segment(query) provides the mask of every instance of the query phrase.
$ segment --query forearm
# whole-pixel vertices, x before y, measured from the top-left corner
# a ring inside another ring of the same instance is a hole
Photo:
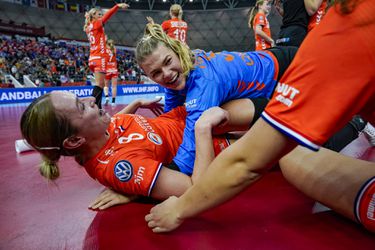
[[[133,101],[120,111],[116,114],[135,114],[138,109],[141,105],[140,101],[138,99]]]
[[[205,174],[183,195],[178,199],[177,206],[177,213],[180,219],[186,219],[218,205],[233,197],[246,187],[252,184],[261,177],[261,175],[277,162],[279,158],[291,150],[295,145],[278,132],[271,127],[262,120],[259,120],[247,134],[234,144],[222,152],[212,163],[208,168]]]
[[[102,18],[102,22],[105,23],[109,20],[109,19],[119,8],[119,7],[116,3],[116,5],[106,12]]]
[[[256,29],[255,33],[267,41],[267,42],[271,44],[273,43],[273,39],[266,34],[265,32],[260,29]]]
[[[214,154],[213,144],[212,131],[212,127],[207,124],[203,124],[197,123],[195,130],[196,152],[194,167],[192,178],[192,183],[196,182],[199,177],[204,173],[206,169],[209,165],[214,159],[215,155]]]

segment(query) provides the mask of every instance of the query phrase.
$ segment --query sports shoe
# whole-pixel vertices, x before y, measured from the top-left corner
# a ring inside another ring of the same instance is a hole
[[[364,134],[368,141],[371,146],[374,147],[375,145],[375,127],[373,126],[368,122],[364,129],[362,131],[363,135]]]
[[[103,105],[107,106],[109,103],[109,98],[107,96],[105,99],[105,104]]]
[[[116,105],[116,103],[112,102],[111,105],[113,107],[117,106]]]

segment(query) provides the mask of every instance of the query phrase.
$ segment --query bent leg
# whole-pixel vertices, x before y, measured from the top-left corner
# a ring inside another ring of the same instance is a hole
[[[321,148],[317,153],[300,146],[294,150],[280,160],[279,164],[283,174],[288,181],[308,196],[318,201],[331,208],[335,211],[355,221],[354,205],[357,195],[367,181],[375,175],[375,163],[356,159],[345,156],[323,148]]]

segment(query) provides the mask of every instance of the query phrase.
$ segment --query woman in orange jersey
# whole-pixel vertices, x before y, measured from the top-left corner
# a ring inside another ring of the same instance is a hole
[[[92,95],[95,97],[97,106],[101,109],[101,102],[104,84],[104,81],[106,69],[106,39],[104,29],[104,25],[115,12],[120,8],[125,9],[129,7],[126,3],[120,3],[122,4],[117,4],[103,15],[101,11],[97,8],[93,8],[85,13],[85,19],[84,30],[87,34],[90,46],[90,51],[89,64],[90,70],[94,73],[95,79],[95,84]]]
[[[186,43],[187,34],[188,26],[186,22],[182,20],[183,11],[181,6],[178,4],[173,4],[170,8],[169,14],[170,14],[171,19],[164,21],[161,25],[164,31],[171,37],[180,41],[184,43]]]
[[[109,83],[111,80],[112,90],[112,96],[111,105],[114,106],[116,105],[117,87],[118,73],[116,55],[116,49],[114,45],[114,41],[110,39],[111,40],[107,40],[107,61],[106,68],[105,83],[104,92],[106,100],[105,104],[108,105],[109,101]]]
[[[102,184],[120,193],[131,195],[147,196],[157,199],[165,199],[172,195],[181,195],[192,183],[193,178],[178,171],[169,165],[182,141],[183,130],[185,126],[186,112],[185,107],[182,106],[153,119],[133,114],[138,107],[151,104],[156,101],[136,101],[129,105],[121,112],[111,117],[105,111],[98,109],[93,97],[78,99],[73,93],[61,91],[53,91],[33,101],[22,115],[21,122],[21,129],[23,136],[30,145],[42,155],[43,161],[39,172],[48,179],[55,179],[59,177],[58,161],[61,156],[74,156],[77,163],[85,167],[87,173]],[[213,140],[216,155],[229,145],[229,139],[223,136],[217,136]]]
[[[263,50],[275,46],[275,43],[271,36],[270,24],[269,23],[267,17],[270,11],[271,7],[271,2],[267,0],[259,0],[255,2],[255,6],[250,9],[249,20],[248,24],[249,28],[254,30],[255,38],[255,50]]]
[[[161,25],[163,30],[168,36],[172,38],[180,41],[186,45],[186,41],[188,26],[186,22],[182,20],[182,13],[183,15],[182,7],[178,4],[173,4],[170,8],[169,14],[171,18],[171,19],[164,21]],[[150,24],[154,24],[154,22],[153,18],[148,16],[147,19]]]

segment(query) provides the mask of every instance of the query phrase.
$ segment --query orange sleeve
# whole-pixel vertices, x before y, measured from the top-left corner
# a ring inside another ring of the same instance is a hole
[[[138,152],[123,154],[114,158],[109,164],[112,167],[107,167],[104,174],[107,185],[119,192],[127,194],[149,196],[154,186],[161,168],[162,167],[162,163],[153,159],[147,155],[147,150],[136,150]]]
[[[103,24],[107,22],[109,19],[118,9],[119,8],[117,4],[109,10],[103,15],[102,19],[101,19]]]

